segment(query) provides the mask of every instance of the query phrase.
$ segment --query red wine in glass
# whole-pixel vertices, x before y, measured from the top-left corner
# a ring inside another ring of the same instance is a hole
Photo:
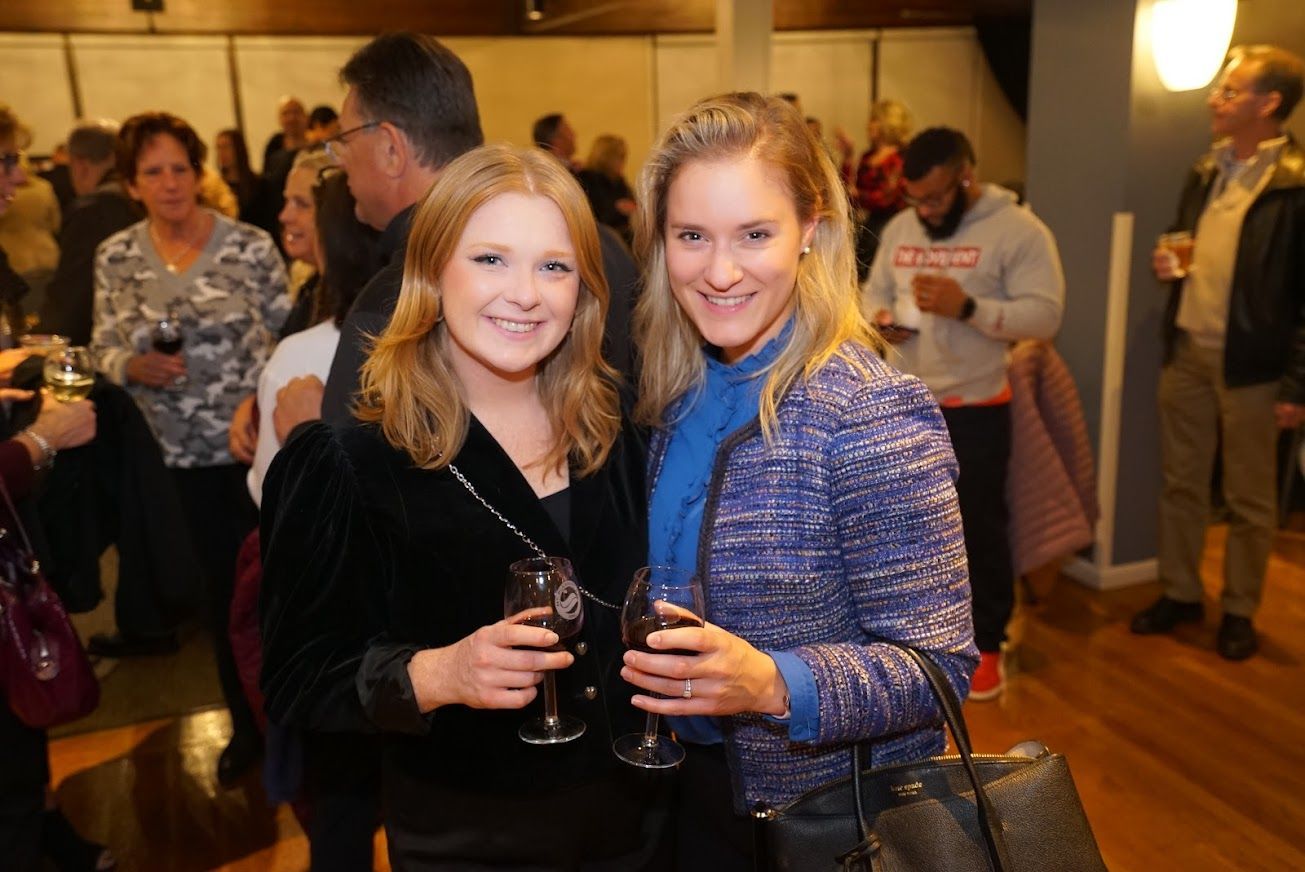
[[[627,593],[621,616],[622,636],[626,646],[649,653],[694,656],[697,652],[680,649],[650,649],[647,644],[647,637],[655,632],[686,627],[702,627],[706,604],[700,580],[690,571],[675,567],[653,565],[637,570]],[[614,753],[623,761],[640,768],[658,769],[675,767],[684,759],[685,753],[682,747],[672,739],[658,734],[659,715],[649,712],[647,716],[644,732],[622,736],[613,743]]]
[[[180,353],[183,345],[183,335],[180,325],[175,317],[169,314],[157,322],[152,335],[152,347],[162,353],[172,355]]]
[[[175,355],[181,352],[183,344],[183,334],[177,318],[173,314],[168,313],[156,323],[151,338],[152,346],[155,350],[164,354]],[[183,375],[175,378],[172,383],[173,388],[183,387],[187,382],[187,377]]]
[[[687,614],[678,615],[645,615],[636,619],[623,631],[623,641],[627,647],[647,653],[654,653],[689,656],[695,655],[699,652],[683,649],[653,649],[647,643],[647,636],[658,631],[682,628],[699,628],[703,626],[703,621],[695,616]]]
[[[583,599],[570,562],[563,558],[539,557],[518,561],[510,565],[504,596],[504,615],[510,617],[527,610],[537,611],[521,622],[551,630],[559,636],[559,643],[546,650],[561,650],[561,641],[576,636],[584,625]],[[558,714],[555,672],[547,669],[544,673],[544,714],[523,724],[519,730],[520,739],[531,744],[555,744],[568,742],[578,738],[585,732],[586,726],[581,719]]]

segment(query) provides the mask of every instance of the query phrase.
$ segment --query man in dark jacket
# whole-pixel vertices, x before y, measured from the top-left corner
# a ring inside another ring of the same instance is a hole
[[[1133,618],[1131,629],[1140,634],[1168,632],[1181,622],[1199,622],[1203,617],[1200,561],[1209,509],[1209,486],[1216,447],[1222,439],[1222,489],[1230,516],[1218,652],[1230,661],[1252,657],[1259,645],[1251,620],[1259,604],[1276,524],[1276,447],[1279,428],[1297,428],[1305,418],[1305,151],[1282,127],[1301,97],[1305,66],[1296,55],[1269,45],[1236,49],[1208,97],[1216,143],[1212,152],[1199,159],[1190,172],[1180,202],[1176,231],[1189,231],[1195,239],[1190,269],[1183,270],[1174,252],[1158,247],[1152,257],[1157,277],[1172,284],[1165,322],[1165,362],[1159,390],[1163,483],[1158,567],[1165,591],[1159,600]]]
[[[116,124],[107,120],[80,124],[71,132],[68,142],[70,175],[77,198],[64,217],[60,238],[60,256],[55,273],[48,286],[39,315],[39,331],[69,336],[74,345],[89,345],[93,314],[94,283],[93,268],[96,247],[107,238],[141,220],[143,214],[127,194],[115,169]]]

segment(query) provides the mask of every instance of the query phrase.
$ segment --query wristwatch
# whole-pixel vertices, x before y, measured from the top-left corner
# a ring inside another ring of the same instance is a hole
[[[53,467],[57,451],[47,439],[28,427],[18,435],[25,435],[37,445],[42,454],[41,462],[33,465],[34,471],[39,471]]]
[[[968,321],[975,313],[977,304],[975,298],[971,296],[967,296],[962,306],[958,315],[958,319],[963,322]]]

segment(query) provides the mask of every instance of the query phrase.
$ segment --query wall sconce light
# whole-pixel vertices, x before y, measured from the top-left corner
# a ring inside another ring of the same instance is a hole
[[[1226,55],[1236,20],[1237,0],[1156,0],[1152,9],[1151,32],[1154,59],[1160,80],[1168,91],[1188,91],[1206,86],[1218,72]]]
[[[526,19],[533,22],[541,21],[544,17],[543,0],[526,0]]]

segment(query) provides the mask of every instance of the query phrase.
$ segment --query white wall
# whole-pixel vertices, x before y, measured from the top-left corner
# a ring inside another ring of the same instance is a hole
[[[581,157],[595,136],[613,132],[626,137],[630,147],[628,174],[633,178],[654,138],[675,114],[718,89],[714,39],[704,36],[446,38],[472,72],[487,139],[526,143],[535,117],[562,110],[577,130]],[[209,143],[219,129],[235,124],[237,100],[255,162],[276,127],[276,103],[283,94],[297,95],[307,105],[341,103],[338,69],[365,37],[358,38],[76,35],[71,38],[71,56],[86,115],[122,118],[145,109],[168,109],[188,119]],[[774,36],[771,63],[772,90],[800,93],[805,113],[822,119],[827,136],[842,126],[862,149],[873,83],[874,43],[880,43],[879,94],[904,100],[914,110],[920,127],[949,123],[973,137],[986,176],[998,180],[1023,177],[1025,130],[999,92],[970,28],[874,31],[784,32]],[[62,36],[0,34],[0,101],[8,101],[34,130],[33,151],[44,152],[63,139],[75,118]],[[239,94],[232,94],[232,79],[239,79]]]

